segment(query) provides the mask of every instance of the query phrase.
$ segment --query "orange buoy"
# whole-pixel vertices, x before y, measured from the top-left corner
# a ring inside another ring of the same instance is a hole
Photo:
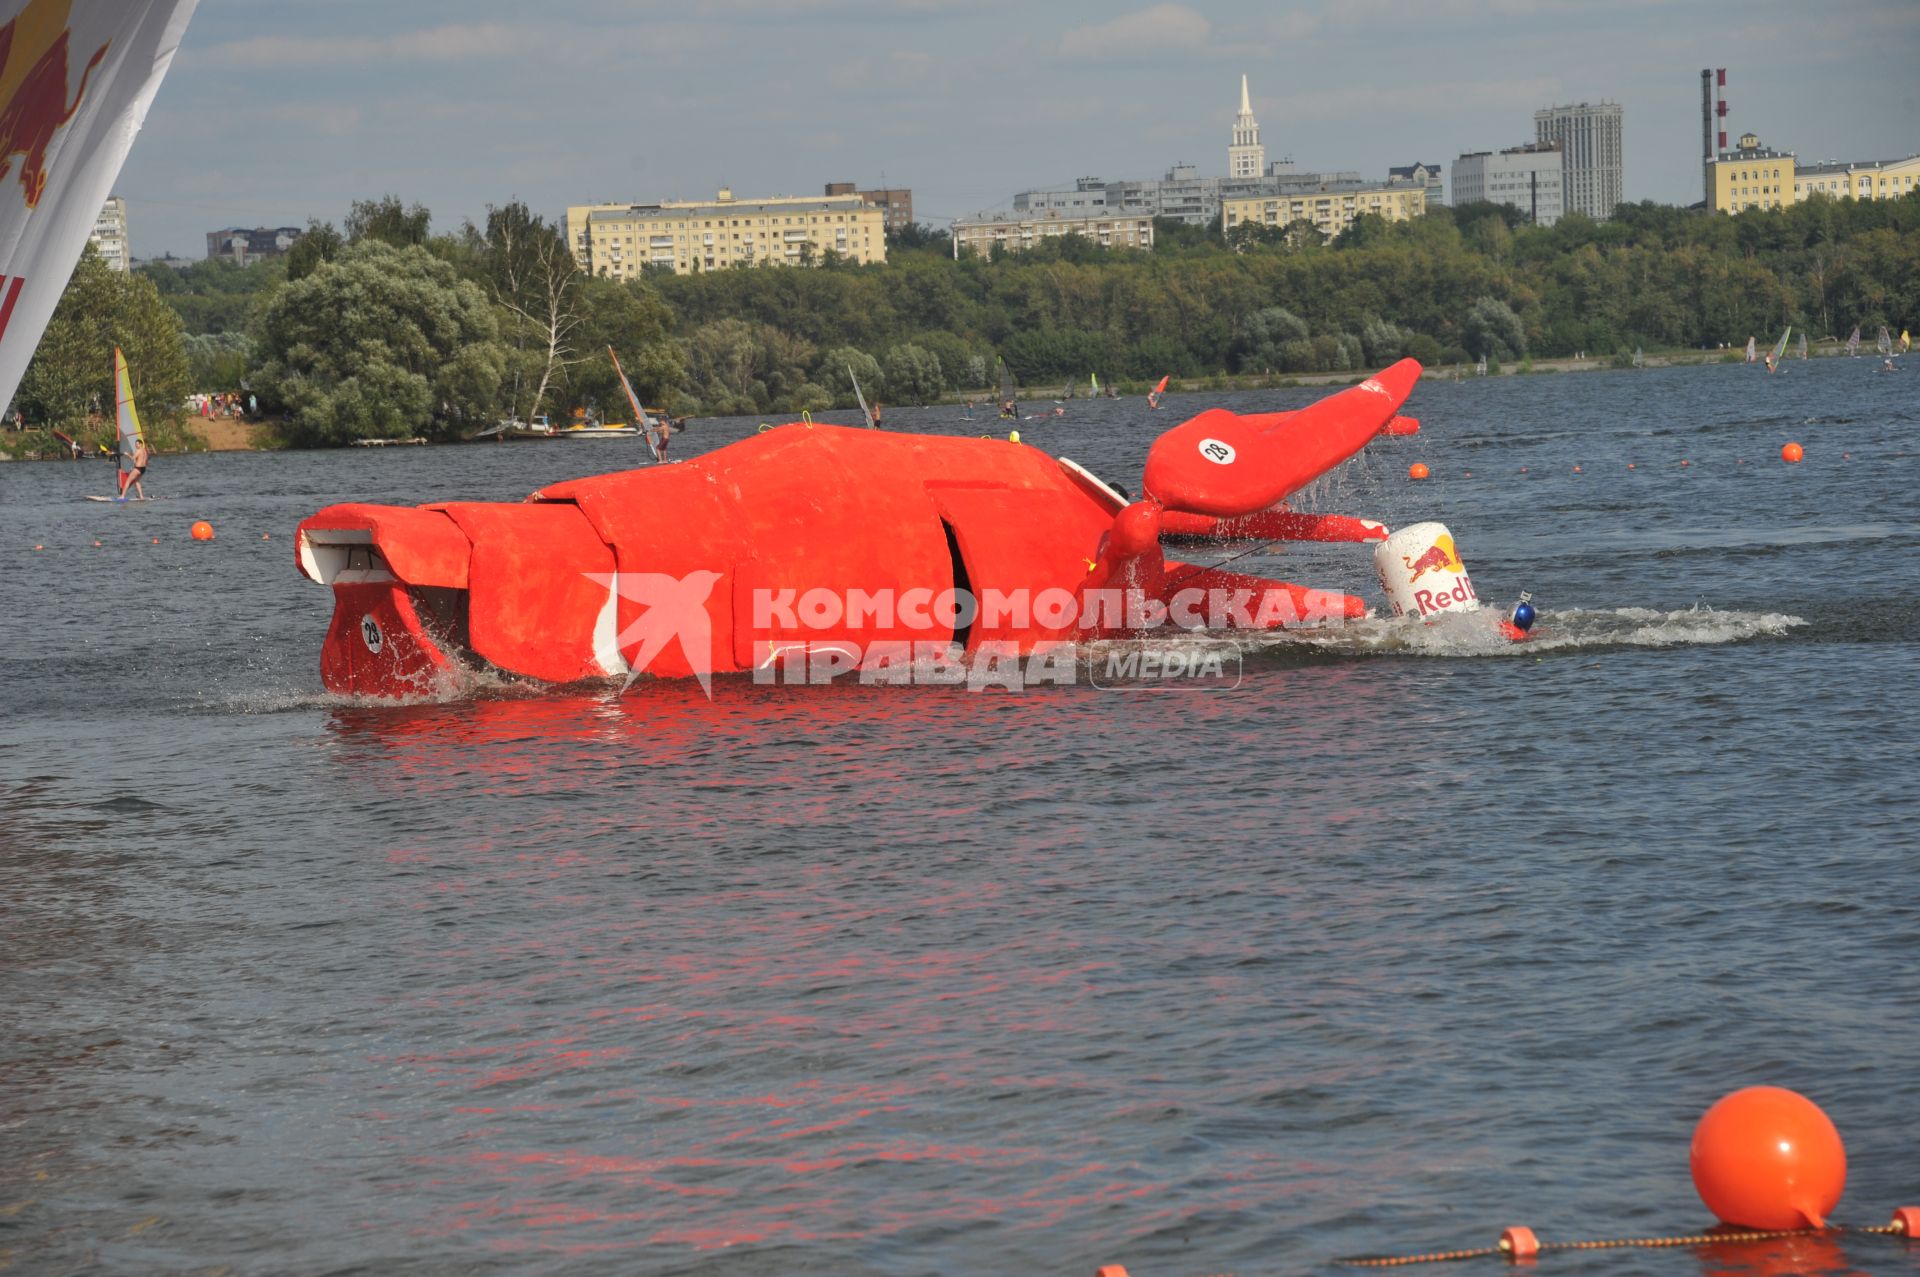
[[[1429,468],[1425,463],[1415,462],[1410,465],[1408,470],[1409,478],[1413,480],[1423,480],[1429,477]]]
[[[1706,1206],[1725,1223],[1766,1230],[1824,1228],[1827,1215],[1840,1200],[1847,1174],[1843,1142],[1827,1115],[1813,1102],[1789,1089],[1754,1085],[1724,1097],[1709,1108],[1695,1128],[1690,1149],[1690,1166],[1696,1189]]]
[[[1781,448],[1781,456],[1784,461],[1791,464],[1800,462],[1804,456],[1804,450],[1801,444],[1789,441]]]
[[[214,531],[210,523],[204,520],[193,522],[190,532],[193,539],[201,541],[209,541],[214,539]]]
[[[1514,1261],[1530,1259],[1537,1257],[1540,1249],[1538,1239],[1531,1229],[1524,1226],[1513,1226],[1504,1230],[1498,1242],[1500,1251]]]

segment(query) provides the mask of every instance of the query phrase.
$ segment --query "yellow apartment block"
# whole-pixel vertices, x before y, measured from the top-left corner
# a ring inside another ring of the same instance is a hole
[[[1361,214],[1374,214],[1391,221],[1408,220],[1426,213],[1428,189],[1398,184],[1368,187],[1289,191],[1222,199],[1223,230],[1229,232],[1238,226],[1250,224],[1283,227],[1306,220],[1328,238],[1339,235]]]
[[[568,207],[566,238],[582,268],[597,276],[632,279],[649,267],[685,274],[742,265],[817,265],[830,253],[858,263],[885,262],[885,209],[856,196],[777,197],[739,202],[724,188],[714,201],[669,201],[648,205],[589,205]]]
[[[1752,208],[1782,208],[1817,194],[1837,198],[1873,199],[1902,197],[1920,185],[1920,156],[1884,161],[1835,161],[1801,164],[1794,155],[1762,146],[1754,134],[1741,136],[1738,148],[1724,152],[1710,166],[1713,211],[1736,213]]]

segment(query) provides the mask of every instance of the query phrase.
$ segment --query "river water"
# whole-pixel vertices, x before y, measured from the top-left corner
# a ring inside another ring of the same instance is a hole
[[[316,659],[332,603],[293,567],[295,522],[333,500],[516,499],[541,484],[630,463],[631,440],[159,458],[143,508],[81,502],[113,482],[101,464],[0,465],[0,1149],[0,1266],[24,1272],[945,1274],[1331,1272],[1338,1256],[1487,1245],[1511,1222],[1558,1240],[1687,1232],[1710,1222],[1687,1177],[1691,1126],[1716,1097],[1754,1082],[1798,1088],[1828,1109],[1851,1153],[1841,1223],[1876,1224],[1920,1195],[1916,728],[1919,372],[1829,358],[1774,377],[1737,365],[1422,383],[1409,404],[1424,433],[1378,444],[1304,498],[1312,509],[1449,524],[1484,597],[1536,596],[1540,639],[1520,648],[1387,621],[1244,646],[1231,690],[759,686],[737,679],[539,694],[499,687],[397,708],[324,695]],[[1023,433],[1133,489],[1152,434],[1203,406],[1295,407],[1317,390],[1072,404]],[[1920,1272],[1920,1252],[1874,1237],[1833,1242],[1548,1257],[1580,1273]],[[1379,597],[1363,546],[1259,553],[1235,565]],[[1000,425],[949,409],[888,409],[890,428],[977,433]],[[748,434],[756,421],[701,421],[675,444],[684,456]]]

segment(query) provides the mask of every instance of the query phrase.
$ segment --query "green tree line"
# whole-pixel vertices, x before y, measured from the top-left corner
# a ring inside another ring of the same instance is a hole
[[[642,398],[678,413],[764,415],[852,405],[854,376],[870,401],[913,402],[990,387],[1002,359],[1020,385],[1048,392],[1071,380],[1357,372],[1408,354],[1436,366],[1478,359],[1730,347],[1794,324],[1818,340],[1920,322],[1920,194],[1883,202],[1816,197],[1787,208],[1724,216],[1648,203],[1624,205],[1604,224],[1571,214],[1550,228],[1530,227],[1516,210],[1490,204],[1435,209],[1407,223],[1363,217],[1330,243],[1310,226],[1236,228],[1231,236],[1161,221],[1153,251],[1107,250],[1069,235],[1024,252],[952,257],[949,238],[917,226],[891,238],[888,263],[864,267],[831,257],[817,268],[740,268],[684,275],[650,272],[632,281],[587,277],[575,267],[561,230],[514,203],[447,234],[434,234],[428,210],[390,197],[355,204],[341,229],[316,222],[288,257],[243,270],[221,261],[146,272],[181,324],[194,389],[251,389],[301,443],[420,433],[448,438],[495,419],[597,405],[609,418],[627,415],[606,348],[614,346]]]

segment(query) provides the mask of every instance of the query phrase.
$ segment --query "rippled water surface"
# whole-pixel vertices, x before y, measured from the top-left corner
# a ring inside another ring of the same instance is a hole
[[[1691,1125],[1718,1095],[1759,1081],[1802,1089],[1832,1114],[1851,1153],[1842,1223],[1875,1224],[1920,1195],[1917,845],[1920,375],[1834,358],[1769,377],[1743,365],[1422,384],[1409,405],[1424,433],[1381,443],[1306,496],[1308,508],[1451,525],[1483,596],[1535,592],[1542,638],[1519,649],[1386,621],[1250,644],[1232,691],[757,686],[737,679],[566,694],[500,688],[396,709],[323,695],[316,660],[332,602],[294,570],[292,526],[332,500],[516,499],[538,485],[629,462],[631,440],[158,459],[145,508],[83,503],[113,483],[105,465],[0,465],[0,1030],[0,1265],[24,1272],[962,1274],[1334,1271],[1337,1256],[1485,1245],[1516,1221],[1552,1240],[1688,1232],[1708,1222],[1686,1172]],[[1552,1255],[1541,1270],[1593,1273],[1920,1272],[1920,1250],[1857,1237],[1770,1247]],[[1076,403],[1023,434],[1132,488],[1152,434],[1202,406],[1294,407],[1318,391]],[[1261,552],[1235,565],[1379,597],[1361,546]],[[890,427],[976,433],[998,425],[951,409],[889,410]],[[702,421],[676,444],[691,453],[752,432],[755,421]]]

